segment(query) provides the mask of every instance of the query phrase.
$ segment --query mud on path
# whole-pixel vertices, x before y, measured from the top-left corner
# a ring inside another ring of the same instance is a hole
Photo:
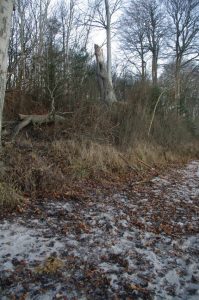
[[[37,299],[41,300],[54,299],[154,299],[199,299],[199,162],[194,161],[181,170],[174,170],[167,176],[156,177],[147,184],[127,184],[122,193],[114,193],[110,196],[97,195],[94,191],[87,200],[81,200],[76,199],[55,201],[51,200],[35,202],[34,209],[29,210],[22,215],[0,222],[0,299]]]

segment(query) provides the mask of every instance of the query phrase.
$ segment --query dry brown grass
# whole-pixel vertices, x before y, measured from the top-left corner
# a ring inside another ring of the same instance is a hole
[[[134,151],[136,157],[141,160],[147,163],[152,165],[157,164],[161,164],[161,165],[165,164],[169,162],[173,162],[178,160],[177,154],[176,156],[175,153],[174,153],[166,151],[165,150],[162,146],[152,143],[148,142],[149,143],[138,143],[135,148]]]
[[[10,185],[4,182],[0,182],[0,209],[12,209],[16,207],[18,205],[23,202],[23,198],[20,194],[20,193],[17,189]]]
[[[74,176],[83,176],[90,173],[98,171],[115,171],[113,172],[119,171],[125,167],[124,161],[120,157],[121,153],[117,149],[111,145],[107,144],[100,144],[96,142],[88,141],[82,141],[70,140],[66,141],[60,140],[62,141],[55,141],[52,146],[51,152],[55,159],[60,159],[67,168],[73,172]]]
[[[61,193],[64,182],[64,177],[60,169],[56,164],[58,162],[54,161],[52,162],[48,156],[48,149],[49,145],[39,145],[35,143],[31,149],[27,147],[26,143],[21,142],[20,144],[11,144],[7,145],[4,149],[4,156],[6,161],[9,166],[5,175],[5,181],[15,185],[19,189],[23,191],[32,195],[44,192],[45,191],[50,191],[59,189]]]
[[[61,139],[53,142],[48,142],[36,143],[38,142],[26,143],[21,141],[17,144],[9,144],[4,148],[6,161],[9,166],[5,175],[4,181],[11,185],[17,186],[18,189],[33,196],[41,195],[46,192],[48,193],[55,192],[61,193],[67,190],[70,185],[71,181],[79,180],[83,178],[94,178],[99,175],[118,173],[126,172],[127,170],[136,168],[138,170],[148,169],[146,165],[153,167],[156,165],[164,165],[182,160],[181,154],[168,150],[167,151],[161,146],[154,143],[142,142],[135,142],[134,148],[130,147],[122,151],[110,144],[103,144],[88,140],[65,140]],[[190,158],[189,152],[184,150],[183,159],[185,160]],[[27,148],[31,145],[31,149]]]
[[[47,192],[63,192],[69,183],[74,180],[92,176],[98,172],[118,172],[126,169],[126,163],[121,158],[121,153],[114,147],[110,145],[105,145],[90,141],[66,140],[56,140],[51,143],[47,142],[39,143],[33,143],[30,149],[29,144],[21,141],[17,144],[8,144],[4,149],[4,155],[5,159],[9,165],[4,180],[11,184],[15,184],[20,190],[33,196]]]
[[[15,143],[9,143],[9,135],[7,138],[8,143],[4,146],[4,161],[8,168],[3,180],[10,186],[15,186],[20,190],[34,196],[46,192],[60,192],[64,191],[70,182],[79,179],[93,176],[93,178],[98,174],[120,172],[124,172],[132,166],[138,170],[146,168],[145,163],[152,167],[155,165],[163,165],[174,162],[185,161],[197,156],[198,150],[198,144],[189,131],[183,119],[176,118],[174,113],[168,114],[165,118],[160,110],[155,117],[150,136],[147,135],[151,117],[149,106],[150,96],[150,90],[142,90],[138,87],[132,91],[127,104],[123,105],[115,105],[111,109],[103,106],[98,103],[89,101],[84,101],[70,114],[66,116],[66,123],[59,124],[25,128],[18,136]],[[9,116],[9,109],[7,106],[7,116]],[[14,113],[17,114],[17,105]]]
[[[59,270],[63,268],[64,264],[64,262],[58,258],[54,257],[48,257],[44,262],[43,264],[35,268],[35,272],[41,274],[47,274],[49,275],[57,273]]]

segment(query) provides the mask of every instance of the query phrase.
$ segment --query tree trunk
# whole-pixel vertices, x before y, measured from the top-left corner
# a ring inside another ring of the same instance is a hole
[[[157,63],[157,59],[156,50],[153,54],[152,61],[152,80],[153,86],[156,86],[157,84],[157,66],[158,68]]]
[[[18,82],[18,86],[20,90],[24,90],[25,84],[25,74],[26,64],[25,45],[25,10],[23,2],[20,0],[18,0],[17,5],[18,3],[18,13],[20,18],[19,27],[19,31],[20,49],[20,54],[19,71]]]
[[[175,84],[175,99],[177,103],[179,103],[180,97],[180,76],[179,72],[176,73]]]
[[[6,87],[7,71],[7,56],[9,41],[11,25],[13,6],[13,2],[12,0],[6,1],[8,0],[1,0],[0,7],[0,147],[1,145],[1,138],[2,122],[2,118],[4,102],[5,91]]]
[[[112,67],[111,50],[111,18],[110,14],[109,1],[107,0],[105,0],[106,18],[106,22],[107,22],[106,26],[107,42],[107,68],[108,78],[111,85],[112,85],[112,76],[111,71]]]
[[[142,82],[145,82],[146,76],[146,63],[144,59],[144,48],[142,42],[141,44],[141,55],[140,53],[141,59],[141,76]]]
[[[180,99],[181,95],[180,77],[181,63],[181,59],[177,58],[176,60],[175,69],[175,100],[176,104],[179,104]]]
[[[109,105],[113,104],[112,103],[117,101],[116,98],[111,82],[109,81],[109,77],[107,72],[106,65],[104,61],[103,52],[101,48],[97,45],[95,43],[95,53],[97,64],[97,70],[98,82],[100,91],[100,95],[101,101]]]

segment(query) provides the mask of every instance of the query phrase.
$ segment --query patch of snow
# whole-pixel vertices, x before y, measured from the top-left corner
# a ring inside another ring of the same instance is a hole
[[[87,266],[91,265],[95,269],[100,270],[109,281],[108,291],[111,300],[114,292],[120,293],[126,284],[146,287],[153,294],[155,300],[163,299],[168,300],[199,300],[199,262],[198,258],[199,250],[199,235],[176,237],[169,236],[163,233],[157,234],[146,230],[152,224],[152,220],[148,218],[153,212],[149,205],[146,212],[142,214],[142,207],[147,206],[151,198],[147,193],[136,192],[136,197],[132,199],[118,193],[112,196],[113,203],[110,198],[101,199],[90,207],[78,206],[79,220],[83,219],[89,228],[84,231],[74,230],[75,222],[67,215],[76,215],[77,203],[63,203],[58,201],[46,203],[44,209],[48,212],[46,220],[39,219],[33,215],[27,223],[21,218],[0,223],[0,276],[10,276],[16,269],[16,260],[25,260],[29,269],[36,263],[41,262],[54,253],[59,257],[63,256],[67,267],[72,259],[77,263],[76,269],[72,270],[66,268],[64,275],[72,286],[71,291],[65,296],[70,300],[74,297],[78,299],[88,299],[76,287],[73,282],[78,282]],[[191,215],[189,220],[186,215],[182,216],[184,209],[181,205],[185,203],[188,207],[194,205],[199,193],[199,162],[191,162],[185,169],[178,172],[182,179],[175,182],[171,181],[167,178],[158,177],[153,180],[153,192],[155,196],[161,193],[163,203],[174,203],[179,218],[171,220],[170,225],[182,228],[186,225],[198,224],[199,218],[197,214]],[[49,289],[35,298],[30,294],[28,299],[39,299],[44,300],[53,299],[65,285],[65,283],[55,283],[55,290]],[[135,227],[133,222],[135,217],[146,228],[145,230]],[[63,224],[72,231],[61,234],[59,228]],[[14,283],[5,292],[16,292],[19,287]],[[56,212],[64,212],[60,220]],[[34,290],[38,287],[32,283]],[[1,299],[7,299],[3,294]],[[121,299],[126,297],[121,294]]]

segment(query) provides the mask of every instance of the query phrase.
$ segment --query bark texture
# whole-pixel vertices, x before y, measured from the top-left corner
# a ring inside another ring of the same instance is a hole
[[[110,12],[109,1],[107,0],[105,0],[106,18],[106,23],[107,23],[106,27],[107,41],[107,68],[108,78],[111,85],[112,85],[112,76],[111,71],[112,67],[111,50],[111,19]]]
[[[11,23],[13,7],[13,0],[1,0],[0,3],[0,145],[1,143],[1,138],[2,122],[2,118],[4,102],[7,74],[7,56],[9,40],[10,35]]]
[[[97,45],[95,43],[95,53],[97,65],[97,74],[99,87],[100,91],[100,95],[101,101],[109,105],[117,101],[116,98],[112,85],[112,84],[109,79],[109,77],[107,71],[106,65],[104,61],[103,52],[101,48]]]
[[[15,138],[18,133],[24,128],[30,124],[32,123],[33,125],[38,124],[38,125],[51,123],[54,122],[61,122],[65,121],[65,118],[61,116],[57,115],[53,113],[48,113],[50,114],[38,115],[27,115],[19,114],[19,117],[21,121],[15,128],[13,138]]]

